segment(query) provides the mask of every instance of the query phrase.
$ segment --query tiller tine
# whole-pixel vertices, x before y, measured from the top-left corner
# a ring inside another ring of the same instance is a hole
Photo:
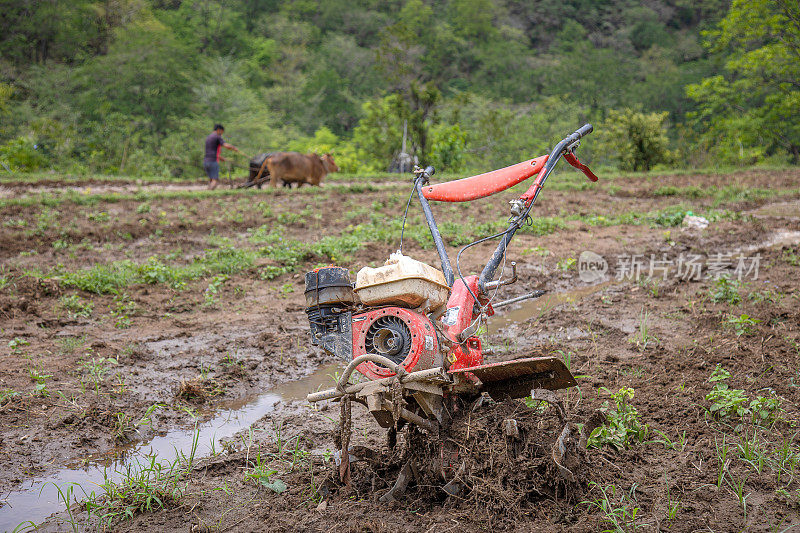
[[[574,453],[574,449],[576,442],[572,434],[569,423],[565,424],[561,433],[556,441],[553,445],[551,452],[552,460],[557,467],[561,476],[566,480],[574,483],[576,480],[574,473],[564,465],[569,458],[570,454]]]
[[[472,375],[479,379],[482,384],[481,390],[486,392],[495,400],[499,401],[510,398],[521,398],[529,395],[532,389],[539,389],[558,390],[575,386],[577,382],[567,367],[558,357],[532,357],[488,364],[447,371],[451,374]]]
[[[560,420],[564,425],[562,430],[559,436],[553,444],[551,451],[551,457],[561,476],[564,480],[575,483],[576,479],[575,475],[566,465],[575,463],[579,456],[579,440],[575,438],[573,429],[567,419],[563,403],[552,390],[535,389],[531,391],[531,398],[535,400],[547,402],[555,408]]]
[[[416,466],[412,459],[402,467],[395,483],[389,491],[382,495],[378,500],[382,502],[389,502],[398,500],[405,492],[410,481],[414,478],[419,478],[419,474]]]

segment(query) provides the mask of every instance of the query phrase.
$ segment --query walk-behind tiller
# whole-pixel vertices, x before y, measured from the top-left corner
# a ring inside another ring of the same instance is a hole
[[[306,273],[306,296],[312,343],[349,362],[335,388],[309,394],[308,401],[341,400],[339,474],[344,482],[350,477],[349,419],[351,400],[366,406],[381,427],[388,428],[392,446],[398,428],[410,422],[435,437],[447,425],[456,402],[473,401],[486,392],[495,401],[528,396],[557,405],[564,427],[553,447],[552,457],[562,475],[569,479],[573,475],[563,464],[569,448],[566,443],[575,441],[553,391],[577,385],[566,365],[557,357],[529,357],[485,364],[478,329],[493,312],[491,292],[518,279],[512,262],[510,278],[503,279],[506,248],[517,231],[530,221],[529,214],[544,183],[562,157],[593,181],[598,179],[574,154],[582,138],[593,131],[588,123],[558,143],[550,154],[494,171],[441,184],[429,185],[434,168],[415,169],[414,187],[440,258],[442,271],[396,252],[382,268],[361,268],[353,285],[345,268],[331,266]],[[508,229],[463,246],[456,259],[457,280],[428,201],[469,202],[501,191],[537,175],[531,187],[512,203]],[[459,258],[467,248],[494,238],[501,238],[498,246],[480,275],[461,276]],[[402,473],[396,484],[383,498],[391,499],[404,490],[410,473]],[[368,379],[353,384],[349,382],[355,369]],[[492,281],[502,264],[499,280]],[[443,455],[443,462],[453,459]]]

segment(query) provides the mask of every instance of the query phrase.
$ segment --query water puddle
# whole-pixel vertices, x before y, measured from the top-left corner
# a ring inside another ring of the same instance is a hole
[[[616,283],[614,280],[562,292],[546,294],[538,298],[516,304],[508,310],[489,319],[488,324],[490,331],[497,331],[515,324],[522,323],[531,318],[540,316],[559,305],[567,303],[573,303],[598,292]]]
[[[213,414],[212,418],[205,422],[199,423],[196,428],[170,430],[166,435],[156,437],[147,442],[136,442],[118,448],[109,453],[92,455],[71,463],[48,476],[28,480],[1,500],[5,503],[0,508],[0,531],[10,531],[23,521],[40,522],[52,514],[64,510],[64,505],[59,496],[56,485],[65,489],[69,484],[76,483],[81,485],[83,490],[75,486],[74,497],[81,499],[82,493],[100,492],[97,486],[107,478],[118,481],[127,467],[134,467],[153,455],[160,461],[172,461],[179,455],[189,456],[196,438],[197,446],[194,458],[203,458],[220,451],[219,440],[231,438],[240,431],[245,430],[268,413],[280,410],[283,403],[304,399],[308,393],[334,384],[333,376],[345,367],[340,363],[331,363],[320,367],[310,375],[298,380],[281,384],[262,394],[243,398],[216,406],[213,410],[202,414]]]
[[[792,230],[779,230],[773,234],[763,242],[739,248],[733,252],[734,254],[741,253],[749,253],[779,246],[792,246],[800,243],[800,231]]]
[[[800,219],[800,200],[793,200],[791,201],[771,203],[749,212],[749,214],[758,217],[771,217],[793,219]]]

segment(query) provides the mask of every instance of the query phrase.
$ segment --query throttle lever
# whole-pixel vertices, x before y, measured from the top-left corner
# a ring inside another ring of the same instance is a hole
[[[575,154],[571,152],[567,152],[564,156],[564,158],[570,165],[584,173],[590,181],[595,182],[599,179],[587,166],[581,163],[575,155]]]

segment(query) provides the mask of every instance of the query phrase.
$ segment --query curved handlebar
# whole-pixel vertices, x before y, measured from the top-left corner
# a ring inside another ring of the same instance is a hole
[[[563,139],[556,147],[552,154],[563,151],[563,150],[579,140],[589,134],[593,131],[593,126],[587,123],[571,134]]]
[[[578,134],[581,138],[593,132],[593,127],[592,125],[587,123],[577,130],[576,130],[575,134]]]
[[[574,167],[580,170],[592,181],[597,181],[597,177],[584,165],[579,162],[573,151],[576,144],[580,139],[593,131],[593,126],[587,123],[574,132],[563,139],[555,146],[547,158],[546,164],[533,184],[519,199],[524,201],[525,209],[518,209],[518,220],[524,220],[536,199],[546,180],[555,167],[559,160],[563,157]]]
[[[413,171],[415,175],[415,181],[420,177],[423,183],[427,184],[431,176],[435,175],[435,168],[432,166],[428,166],[423,169],[419,167],[415,167]]]
[[[586,124],[581,127],[558,143],[549,156],[547,163],[544,170],[544,176],[541,178],[542,184],[547,176],[561,157],[569,147],[593,131],[593,126],[590,124]]]
[[[565,157],[570,164],[583,172],[591,181],[596,181],[597,177],[585,166],[581,164],[569,149],[579,140],[593,131],[593,125],[585,124],[573,133],[560,141],[549,155],[545,164],[532,186],[517,200],[512,203],[512,213],[515,217],[511,222],[509,227],[502,235],[501,240],[493,255],[479,276],[478,285],[479,291],[485,294],[487,285],[494,276],[496,270],[503,259],[508,245],[516,232],[523,224],[532,208],[535,201],[547,178],[561,158]]]

